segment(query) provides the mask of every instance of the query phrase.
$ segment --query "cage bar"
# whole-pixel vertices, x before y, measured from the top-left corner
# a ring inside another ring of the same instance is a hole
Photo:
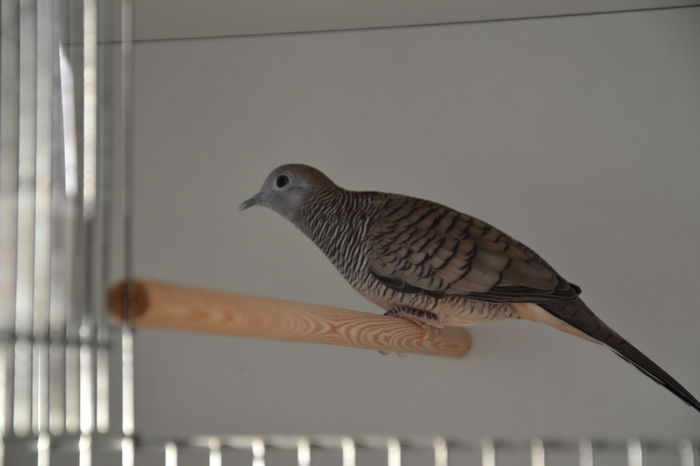
[[[592,441],[589,439],[581,439],[578,443],[578,448],[579,466],[594,466],[594,453]]]
[[[14,334],[16,303],[17,233],[18,217],[18,178],[20,82],[20,22],[19,5],[13,1],[2,1],[0,5],[0,14],[2,30],[2,41],[0,41],[0,263],[4,265],[0,269],[0,434],[3,438],[0,448],[0,462],[4,455],[4,437],[13,431],[14,387]]]
[[[253,459],[252,466],[265,466],[266,445],[264,440],[259,437],[253,439],[251,443],[251,450]]]
[[[544,442],[542,439],[536,438],[531,441],[530,450],[531,448],[531,466],[546,466],[546,451]]]
[[[628,466],[643,466],[644,462],[643,446],[641,440],[635,438],[628,441],[627,448]]]
[[[490,439],[484,439],[481,444],[481,458],[482,466],[496,466],[496,444],[494,440]]]
[[[19,88],[19,115],[18,182],[17,244],[15,278],[16,282],[14,330],[16,337],[14,352],[14,385],[13,430],[16,435],[28,435],[31,429],[32,377],[32,347],[29,339],[32,330],[33,310],[34,261],[36,158],[36,141],[37,39],[37,8],[36,1],[28,1],[22,4],[20,11],[19,43],[20,47]]]
[[[356,466],[356,447],[354,439],[350,437],[345,437],[341,439],[342,457],[342,466]]]
[[[178,447],[176,443],[172,441],[166,441],[164,447],[164,466],[178,466]]]
[[[433,440],[434,458],[434,462],[435,466],[448,466],[448,458],[449,454],[448,449],[448,445],[446,439],[442,437],[437,437]]]

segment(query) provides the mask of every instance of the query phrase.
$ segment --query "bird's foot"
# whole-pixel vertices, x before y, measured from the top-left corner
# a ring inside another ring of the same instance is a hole
[[[388,311],[383,315],[403,318],[410,321],[419,327],[423,332],[423,333],[420,339],[424,341],[430,339],[434,341],[438,341],[441,338],[443,325],[436,314],[426,311],[416,309],[404,306],[399,306]]]

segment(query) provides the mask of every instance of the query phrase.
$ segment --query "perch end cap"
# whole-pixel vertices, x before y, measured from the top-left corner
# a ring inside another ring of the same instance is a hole
[[[148,294],[144,286],[138,282],[130,281],[123,281],[114,286],[109,290],[108,297],[108,308],[111,315],[121,321],[138,318],[145,314],[149,306],[149,301]]]

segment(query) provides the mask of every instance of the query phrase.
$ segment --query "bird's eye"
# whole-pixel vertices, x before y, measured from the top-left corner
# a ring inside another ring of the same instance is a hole
[[[288,176],[284,175],[281,175],[276,178],[275,183],[276,187],[278,188],[282,188],[288,184],[290,180]]]

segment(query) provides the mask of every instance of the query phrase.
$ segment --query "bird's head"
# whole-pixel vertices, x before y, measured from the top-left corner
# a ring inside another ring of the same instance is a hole
[[[301,164],[286,164],[275,169],[268,175],[263,184],[260,192],[256,194],[241,204],[239,209],[243,210],[255,205],[262,205],[270,208],[290,220],[294,221],[305,201],[315,192],[337,188],[335,184],[325,175],[320,171],[310,166]]]

